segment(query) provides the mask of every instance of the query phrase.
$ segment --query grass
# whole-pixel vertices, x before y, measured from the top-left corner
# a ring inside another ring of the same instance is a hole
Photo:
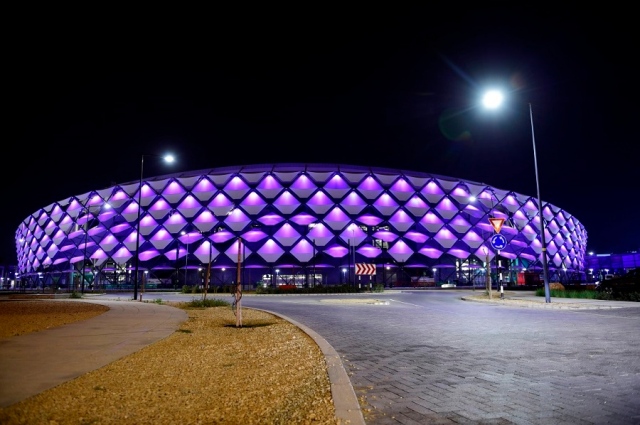
[[[591,299],[601,299],[597,296],[601,295],[599,293],[593,290],[564,290],[550,289],[550,296],[554,297],[563,298],[568,298]],[[544,288],[537,288],[536,291],[536,296],[545,296]]]
[[[190,301],[186,303],[186,308],[206,308],[211,307],[230,306],[231,304],[224,300],[214,298],[200,299],[195,299],[195,298]]]
[[[640,293],[621,294],[617,296],[593,290],[566,290],[550,289],[550,297],[563,298],[590,299],[607,300],[630,301],[640,301]],[[544,288],[538,288],[535,292],[535,296],[545,296]]]

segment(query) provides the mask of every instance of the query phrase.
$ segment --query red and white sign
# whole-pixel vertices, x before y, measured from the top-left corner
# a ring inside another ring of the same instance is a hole
[[[360,263],[356,263],[356,274],[359,275],[375,275],[376,273],[376,266],[373,264]]]
[[[496,233],[500,233],[500,231],[505,220],[504,218],[489,218],[489,221],[494,229]]]

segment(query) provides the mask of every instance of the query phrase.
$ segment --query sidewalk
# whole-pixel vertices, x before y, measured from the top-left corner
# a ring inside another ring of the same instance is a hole
[[[110,310],[98,316],[44,331],[22,335],[18,338],[0,339],[0,408],[6,407],[99,368],[128,355],[173,333],[189,317],[184,310],[159,304],[116,300],[96,297],[77,301],[107,305]],[[355,425],[364,425],[364,419],[355,393],[339,355],[321,336],[311,329],[283,315],[267,311],[294,324],[311,337],[318,345],[325,357],[337,419]]]
[[[0,340],[0,407],[5,407],[37,394],[103,366],[134,352],[173,333],[187,317],[187,313],[181,309],[150,303],[140,303],[103,300],[98,301],[82,300],[82,302],[93,302],[109,306],[110,310],[93,318],[48,330]]]

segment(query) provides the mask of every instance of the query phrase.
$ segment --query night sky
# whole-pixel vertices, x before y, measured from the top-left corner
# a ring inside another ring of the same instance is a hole
[[[16,263],[14,237],[17,227],[29,215],[52,202],[139,178],[141,155],[173,153],[178,161],[172,167],[145,156],[145,177],[226,166],[271,163],[338,163],[410,170],[465,179],[524,194],[536,195],[529,103],[532,107],[541,197],[575,216],[588,230],[588,250],[600,253],[620,253],[640,249],[638,132],[640,116],[635,25],[631,11],[568,10],[490,2],[469,10],[466,5],[384,9],[327,9],[275,7],[177,11],[87,13],[86,19],[52,17],[42,10],[39,18],[17,14],[3,57],[4,130],[2,180],[4,184],[0,241],[0,265]],[[507,93],[507,104],[496,112],[481,108],[480,98],[485,89],[500,87]]]

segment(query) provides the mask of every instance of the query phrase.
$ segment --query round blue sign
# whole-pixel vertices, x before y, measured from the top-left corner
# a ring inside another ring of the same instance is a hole
[[[502,250],[506,247],[507,243],[507,241],[505,237],[501,234],[494,234],[491,239],[491,243],[492,247],[496,250]]]

